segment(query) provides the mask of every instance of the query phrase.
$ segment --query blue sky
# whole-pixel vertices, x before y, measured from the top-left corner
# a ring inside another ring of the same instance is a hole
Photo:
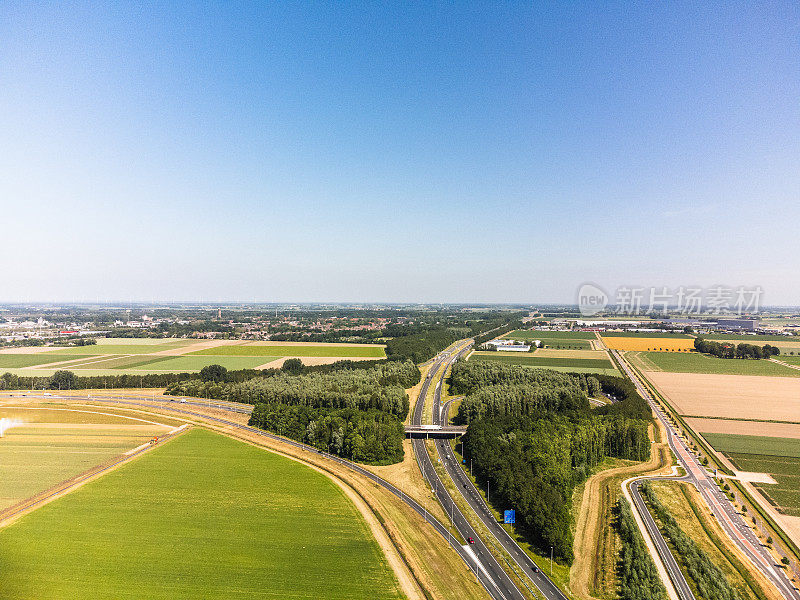
[[[794,2],[745,3],[414,3],[43,4],[6,2],[0,5],[0,282],[0,300],[155,300],[571,302],[580,283],[593,280],[605,286],[762,285],[768,303],[800,304],[800,5]]]

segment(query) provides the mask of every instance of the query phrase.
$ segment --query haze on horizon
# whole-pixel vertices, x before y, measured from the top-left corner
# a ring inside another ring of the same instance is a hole
[[[0,301],[140,301],[163,300],[434,302],[574,302],[577,287],[588,280],[605,286],[760,285],[766,304],[800,305],[800,159],[800,6],[795,2],[693,4],[552,3],[539,6],[345,3],[123,5],[75,2],[53,6],[10,1],[0,5],[0,211],[2,234]]]

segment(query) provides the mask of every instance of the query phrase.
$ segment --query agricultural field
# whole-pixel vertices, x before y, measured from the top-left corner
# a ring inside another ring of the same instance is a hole
[[[667,339],[693,339],[693,336],[681,333],[657,332],[620,331],[614,332],[604,331],[606,332],[601,332],[601,337],[605,338],[610,337],[633,338],[644,338]]]
[[[672,352],[688,352],[694,349],[694,339],[687,336],[681,337],[676,336],[664,337],[623,337],[607,336],[604,334],[601,336],[603,341],[608,348],[624,351],[644,351],[663,352],[667,353]]]
[[[540,340],[545,347],[553,349],[567,349],[590,350],[593,348],[592,340],[596,340],[596,336],[591,332],[574,332],[522,330],[516,330],[502,336],[503,338],[514,339],[520,341],[527,341]]]
[[[694,352],[688,353],[653,352],[638,352],[626,355],[636,366],[646,371],[659,371],[675,373],[691,373],[714,374],[746,375],[780,377],[800,377],[800,370],[792,369],[769,360],[723,359]]]
[[[571,372],[594,373],[613,375],[620,375],[614,366],[604,353],[599,353],[605,358],[587,358],[547,357],[539,356],[535,353],[506,353],[489,351],[491,352],[476,352],[471,355],[470,360],[502,362],[504,364],[511,364]]]
[[[121,415],[114,411],[102,409],[63,408],[45,405],[31,406],[7,406],[0,406],[0,417],[18,421],[20,425],[8,429],[0,440],[0,511],[50,488],[61,482],[86,471],[146,442],[156,435],[161,435],[171,430],[178,422],[160,416],[155,422],[150,415]]]
[[[704,436],[717,451],[725,454],[739,470],[751,472],[769,473],[778,484],[755,484],[781,513],[793,516],[800,516],[800,439],[780,438],[746,435],[705,434]]]
[[[707,417],[722,417],[730,419],[800,422],[800,378],[709,374],[653,372],[647,372],[646,376],[667,399],[679,414],[684,416]],[[758,427],[758,423],[753,423],[753,427]]]
[[[774,422],[750,419],[734,419],[689,417],[684,419],[693,430],[702,434],[723,434],[748,435],[756,431],[759,436],[767,437],[800,439],[800,423]]]
[[[550,339],[573,340],[592,340],[597,338],[594,332],[576,331],[558,331],[536,330],[516,330],[506,334],[502,337],[514,339],[526,340],[547,338]]]
[[[120,599],[258,597],[303,599],[402,598],[398,582],[361,515],[338,487],[324,475],[289,459],[203,429],[194,429],[94,481],[34,511],[0,532],[3,560],[0,583],[4,599]]]
[[[151,339],[131,338],[101,338],[96,345],[56,348],[12,348],[0,352],[0,373],[7,371],[21,376],[48,377],[58,369],[67,369],[84,376],[160,373],[196,372],[208,365],[219,364],[230,370],[279,367],[285,358],[298,357],[307,364],[322,364],[344,359],[353,360],[382,359],[386,357],[383,345],[248,342],[225,340]]]
[[[789,342],[794,344],[800,346],[800,336],[770,335],[754,335],[709,333],[711,334],[697,336],[710,340],[721,341],[742,342],[754,344],[760,342],[767,343],[776,341],[779,342]]]
[[[278,357],[282,356],[303,357],[368,358],[373,359],[381,359],[386,357],[383,346],[365,344],[348,346],[307,343],[303,344],[289,345],[247,343],[206,349],[189,353],[193,355],[238,356],[248,356],[252,357],[263,356]]]

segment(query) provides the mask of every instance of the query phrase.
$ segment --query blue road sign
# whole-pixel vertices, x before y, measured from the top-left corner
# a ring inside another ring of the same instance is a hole
[[[507,524],[514,524],[515,522],[515,510],[505,510],[504,513],[504,523]]]

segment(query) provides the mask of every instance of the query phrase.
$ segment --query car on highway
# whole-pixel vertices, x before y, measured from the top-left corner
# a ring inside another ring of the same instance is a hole
[[[467,540],[468,543],[470,544],[474,544],[474,539],[472,537],[468,537]]]

